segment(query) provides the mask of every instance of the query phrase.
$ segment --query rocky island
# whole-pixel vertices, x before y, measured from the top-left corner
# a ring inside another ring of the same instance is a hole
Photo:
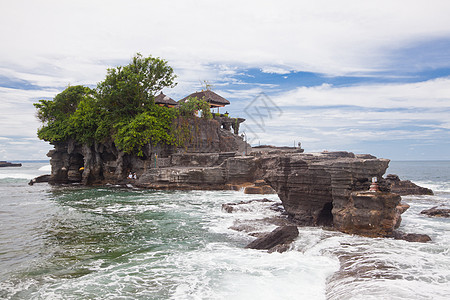
[[[52,184],[80,183],[86,185],[132,185],[137,187],[154,189],[215,190],[248,188],[248,193],[276,192],[290,220],[297,225],[324,226],[348,233],[377,237],[393,236],[401,221],[400,215],[407,209],[407,205],[402,205],[400,195],[390,192],[395,178],[387,180],[382,177],[389,165],[389,159],[380,159],[368,154],[358,155],[348,152],[305,153],[300,147],[275,147],[271,146],[252,148],[239,133],[239,125],[246,120],[239,118],[232,118],[227,114],[211,113],[211,109],[223,107],[230,102],[208,89],[194,93],[177,102],[162,93],[154,98],[153,93],[171,85],[174,78],[171,69],[161,59],[143,58],[138,55],[128,67],[109,70],[106,80],[99,84],[96,91],[81,86],[69,87],[52,101],[42,100],[36,104],[38,115],[45,125],[38,132],[38,136],[54,145],[54,149],[48,153],[52,170],[48,180]],[[167,71],[157,82],[134,82],[136,77],[128,74],[154,64]],[[130,90],[123,91],[119,88],[127,84],[131,86]],[[123,84],[117,84],[117,80],[125,80]]]

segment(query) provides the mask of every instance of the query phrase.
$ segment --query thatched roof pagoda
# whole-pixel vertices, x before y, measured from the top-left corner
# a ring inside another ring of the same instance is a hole
[[[179,101],[183,102],[187,100],[187,99],[191,97],[195,97],[198,99],[202,99],[203,97],[206,102],[210,103],[211,108],[216,108],[223,107],[230,104],[230,102],[221,96],[210,90],[204,90],[206,91],[197,92],[193,93]]]
[[[162,93],[161,91],[159,95],[155,97],[154,102],[156,104],[161,106],[172,107],[176,106],[178,104],[176,101]]]

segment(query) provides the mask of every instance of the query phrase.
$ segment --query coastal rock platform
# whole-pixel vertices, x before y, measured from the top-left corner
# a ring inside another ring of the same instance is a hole
[[[391,193],[392,181],[382,179],[389,163],[389,159],[380,159],[368,154],[356,155],[350,152],[336,152],[306,153],[299,147],[265,147],[252,149],[241,137],[219,127],[216,121],[197,124],[203,134],[199,135],[195,141],[183,149],[159,145],[147,145],[142,157],[123,153],[112,142],[90,145],[80,145],[73,141],[55,144],[55,149],[49,152],[52,171],[49,180],[50,184],[67,183],[95,184],[131,185],[136,187],[154,189],[207,190],[242,189],[247,193],[277,193],[288,217],[297,225],[322,226],[333,228],[347,233],[371,236],[390,236],[401,221],[400,214],[408,208],[402,204],[399,194]],[[374,176],[378,179],[379,192],[368,192]],[[137,175],[130,178],[131,172]]]

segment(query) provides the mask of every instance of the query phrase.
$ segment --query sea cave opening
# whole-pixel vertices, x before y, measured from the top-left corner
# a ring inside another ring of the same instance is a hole
[[[81,182],[82,178],[82,174],[84,170],[84,157],[81,153],[76,153],[70,156],[70,165],[68,175],[68,180],[71,182]]]
[[[324,205],[318,216],[317,221],[317,225],[322,226],[333,226],[333,214],[332,216],[333,203],[331,202],[329,202],[325,204]]]

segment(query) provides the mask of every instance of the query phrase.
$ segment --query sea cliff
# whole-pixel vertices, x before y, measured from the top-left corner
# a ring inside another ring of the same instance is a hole
[[[165,145],[146,145],[142,156],[125,154],[116,147],[112,141],[106,143],[89,145],[81,145],[71,141],[64,143],[54,143],[55,149],[49,152],[52,171],[49,182],[53,184],[61,183],[104,184],[121,185],[130,184],[141,188],[162,189],[197,189],[206,190],[235,189],[256,184],[254,188],[273,189],[278,195],[289,218],[298,225],[328,226],[344,232],[373,236],[390,236],[399,225],[401,220],[400,215],[405,209],[401,208],[399,195],[390,192],[390,184],[382,178],[390,161],[386,159],[379,159],[371,155],[357,155],[347,152],[303,153],[303,149],[295,147],[264,147],[253,149],[245,143],[242,137],[222,127],[220,123],[214,120],[198,120],[190,126],[199,132],[183,148]],[[373,177],[377,177],[380,190],[376,192],[368,192]],[[129,172],[136,173],[136,178],[128,178]]]

